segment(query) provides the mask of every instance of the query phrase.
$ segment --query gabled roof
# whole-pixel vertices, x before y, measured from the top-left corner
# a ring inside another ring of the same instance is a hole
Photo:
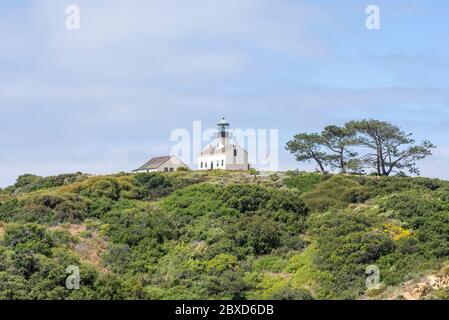
[[[201,155],[206,155],[221,154],[225,153],[226,148],[222,148],[218,149],[210,145],[199,154]]]
[[[165,156],[161,157],[156,157],[149,160],[149,161],[139,168],[135,170],[133,170],[133,172],[147,170],[153,170],[158,168],[166,162],[171,159],[171,156]]]

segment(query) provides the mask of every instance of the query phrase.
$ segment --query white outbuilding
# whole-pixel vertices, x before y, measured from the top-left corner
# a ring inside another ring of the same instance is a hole
[[[132,171],[136,173],[151,172],[171,172],[175,171],[179,168],[189,169],[190,168],[186,165],[179,159],[175,156],[164,156],[160,157],[156,157],[151,159],[138,169]]]
[[[248,162],[248,152],[235,141],[231,141],[232,135],[229,129],[230,125],[223,116],[218,125],[218,130],[215,134],[213,143],[209,144],[200,154],[198,160],[198,170],[212,170],[216,169],[225,170],[250,170],[250,165]]]

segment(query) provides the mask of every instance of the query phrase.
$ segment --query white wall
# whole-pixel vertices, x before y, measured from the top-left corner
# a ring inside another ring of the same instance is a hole
[[[237,153],[237,157],[234,157],[234,149],[227,149],[226,154],[220,153],[222,154],[205,155],[201,156],[201,154],[198,159],[198,170],[211,170],[211,160],[214,164],[212,169],[231,170],[248,170],[248,154],[243,148],[236,144]],[[201,168],[201,162],[203,162],[203,166]],[[217,166],[217,161],[219,162],[219,166]],[[224,166],[221,165],[224,160]],[[204,166],[207,161],[207,167]]]
[[[157,170],[157,171],[164,172],[166,167],[170,172],[170,170],[175,171],[179,168],[182,167],[189,169],[185,164],[176,157],[172,156],[169,160],[160,166]]]
[[[210,170],[211,168],[211,162],[213,162],[213,169],[225,169],[224,165],[223,167],[222,164],[222,160],[224,164],[226,167],[226,157],[223,153],[219,155],[200,156],[198,159],[198,170]],[[201,169],[201,162],[203,162],[203,166]],[[205,166],[206,161],[207,163],[207,169]],[[217,166],[217,165],[217,160],[219,164],[219,166]]]
[[[234,157],[234,150],[230,150],[227,153],[226,158],[227,156],[227,161],[226,170],[248,170],[248,154],[241,146],[237,144],[235,147],[237,151],[237,155],[238,156]]]

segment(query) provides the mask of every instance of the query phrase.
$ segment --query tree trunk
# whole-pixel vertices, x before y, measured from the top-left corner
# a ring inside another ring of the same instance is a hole
[[[385,167],[385,163],[383,151],[381,145],[380,148],[380,160],[381,174],[384,176],[388,175],[387,174],[386,168]]]
[[[341,148],[340,153],[340,168],[342,173],[346,173],[346,169],[344,159],[344,148]]]
[[[325,173],[325,169],[321,162],[319,162],[319,165],[322,172]]]
[[[319,166],[322,173],[325,173],[326,172],[324,167],[322,163],[319,159],[315,158],[315,159]]]
[[[377,172],[380,177],[381,174],[380,159],[380,154],[378,146],[377,149],[377,158],[376,160]]]

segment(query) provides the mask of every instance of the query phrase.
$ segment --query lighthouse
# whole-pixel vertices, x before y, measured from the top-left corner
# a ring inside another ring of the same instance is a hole
[[[233,170],[238,171],[249,170],[250,166],[248,162],[248,152],[235,141],[232,140],[232,134],[230,128],[230,123],[223,117],[217,124],[217,131],[214,135],[214,139],[212,143],[207,146],[200,154],[198,158],[198,170]]]

